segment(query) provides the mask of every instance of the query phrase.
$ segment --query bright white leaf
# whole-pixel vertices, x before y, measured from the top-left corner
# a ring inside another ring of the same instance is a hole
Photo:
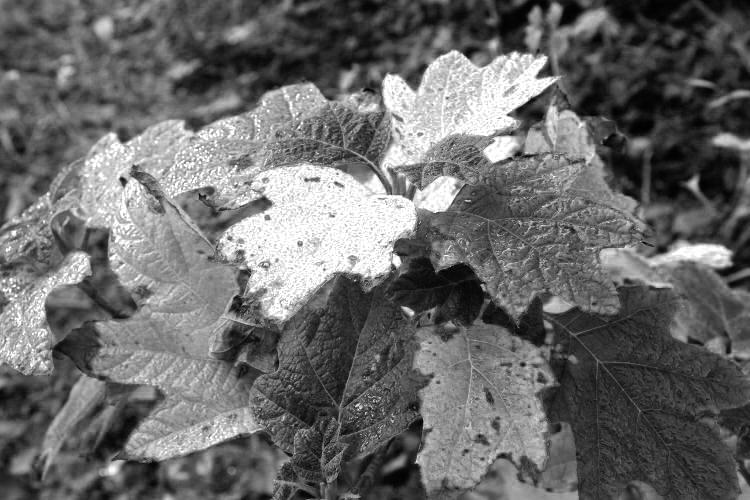
[[[218,243],[218,252],[226,259],[248,268],[251,272],[244,295],[253,302],[253,308],[263,317],[277,323],[283,323],[304,305],[321,286],[337,273],[357,276],[366,281],[369,288],[387,275],[391,268],[391,255],[394,241],[412,235],[417,222],[414,204],[400,196],[375,195],[349,175],[335,169],[302,164],[268,171],[257,178],[250,187],[260,192],[272,202],[273,206],[264,212],[247,218],[228,229]]]
[[[556,78],[536,78],[539,72],[546,63],[546,57],[516,53],[500,56],[488,65],[480,68],[459,52],[453,51],[438,58],[428,67],[416,92],[399,76],[387,75],[383,83],[384,106],[394,115],[394,127],[399,137],[399,143],[392,148],[386,161],[392,165],[417,162],[428,149],[442,139],[452,134],[490,135],[516,126],[517,121],[507,115],[540,93],[554,82]]]

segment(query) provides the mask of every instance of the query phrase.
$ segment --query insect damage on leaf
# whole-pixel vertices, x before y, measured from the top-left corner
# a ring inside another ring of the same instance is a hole
[[[468,489],[476,485],[499,455],[511,456],[515,461],[528,460],[542,468],[546,456],[545,433],[548,427],[538,392],[554,383],[552,374],[540,352],[535,346],[513,335],[506,329],[493,325],[476,324],[465,328],[448,340],[441,339],[432,328],[419,329],[417,335],[420,346],[413,364],[422,374],[430,377],[430,383],[419,392],[424,428],[424,443],[417,460],[428,495],[436,495],[445,491]]]
[[[211,358],[209,351],[212,337],[225,328],[228,322],[223,315],[234,294],[238,292],[234,272],[229,267],[209,261],[215,250],[176,205],[163,193],[153,177],[134,168],[124,194],[113,230],[110,259],[125,286],[150,290],[142,298],[139,309],[131,318],[96,323],[69,336],[57,347],[87,373],[113,382],[157,386],[166,397],[137,428],[126,443],[123,456],[144,460],[161,460],[202,449],[222,441],[259,430],[247,404],[248,392],[257,373]]]
[[[590,311],[605,313],[616,313],[619,304],[615,290],[608,276],[600,269],[598,253],[604,248],[624,246],[637,243],[643,238],[644,226],[633,217],[600,201],[581,197],[567,188],[583,166],[583,162],[566,159],[557,155],[546,154],[510,160],[492,165],[486,172],[475,174],[483,180],[480,184],[464,186],[446,211],[435,214],[429,221],[426,236],[433,245],[433,258],[439,270],[465,261],[486,285],[494,302],[509,310],[514,317],[519,317],[538,293],[549,292]]]
[[[412,202],[400,196],[374,195],[349,175],[335,169],[308,165],[297,165],[264,172],[251,186],[266,196],[274,205],[264,212],[244,219],[227,230],[218,242],[218,252],[227,260],[247,267],[251,273],[243,296],[256,303],[259,317],[245,319],[258,322],[265,319],[277,324],[285,322],[305,304],[319,288],[335,274],[342,273],[368,281],[371,286],[384,279],[390,271],[392,246],[397,239],[410,236],[416,225],[416,213]]]
[[[287,452],[294,451],[299,431],[320,426],[319,420],[332,416],[339,427],[337,442],[346,445],[345,460],[371,452],[392,437],[405,430],[419,416],[415,406],[417,381],[411,374],[414,328],[403,318],[399,308],[384,297],[382,286],[369,293],[362,292],[358,284],[340,276],[334,279],[332,286],[317,304],[305,306],[285,327],[278,345],[279,359],[278,371],[257,378],[251,399],[258,420],[271,435],[275,443]],[[336,443],[331,438],[326,440],[326,450]],[[322,432],[334,423],[329,421],[322,427],[316,427]]]
[[[429,65],[416,92],[399,76],[387,75],[383,83],[384,106],[394,115],[394,128],[399,139],[387,156],[386,163],[390,165],[417,163],[431,147],[449,135],[462,134],[487,136],[516,126],[517,122],[507,115],[540,93],[554,82],[556,78],[537,78],[538,73],[546,63],[546,57],[515,53],[498,57],[486,66],[479,68],[459,52],[453,51],[440,57]]]
[[[750,384],[735,364],[698,347],[681,343],[670,336],[669,327],[676,305],[676,298],[671,290],[631,286],[619,288],[622,305],[619,315],[606,317],[585,313],[577,309],[558,315],[547,315],[554,327],[558,342],[567,345],[567,360],[560,372],[561,397],[567,407],[576,441],[580,495],[582,500],[615,498],[631,480],[642,481],[652,486],[667,500],[692,498],[719,499],[734,498],[739,491],[732,453],[719,439],[717,427],[709,420],[721,410],[740,406],[750,401]]]

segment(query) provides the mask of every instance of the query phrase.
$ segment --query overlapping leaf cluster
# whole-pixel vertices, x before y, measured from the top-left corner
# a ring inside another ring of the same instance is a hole
[[[631,480],[648,482],[667,498],[688,498],[709,493],[689,477],[692,468],[708,468],[720,497],[734,493],[729,456],[718,446],[714,429],[697,420],[748,402],[748,385],[729,361],[668,338],[672,311],[653,290],[619,290],[599,261],[600,250],[640,242],[646,230],[632,214],[633,201],[611,191],[605,182],[596,139],[575,114],[552,107],[544,122],[529,133],[524,155],[493,163],[484,151],[498,135],[518,125],[508,114],[555,82],[553,78],[536,78],[546,59],[524,54],[503,55],[481,69],[454,51],[432,63],[416,92],[395,75],[384,80],[382,105],[368,95],[332,103],[310,84],[292,85],[267,93],[253,110],[190,132],[181,121],[164,121],[124,144],[112,134],[97,142],[85,159],[64,170],[43,199],[0,230],[0,360],[27,374],[50,373],[53,349],[71,358],[87,376],[78,386],[96,386],[96,403],[76,391],[55,429],[71,429],[100,403],[103,383],[156,386],[162,399],[131,435],[121,455],[132,459],[159,460],[196,451],[237,436],[265,430],[291,458],[280,472],[276,498],[292,498],[295,492],[340,491],[343,463],[382,451],[389,440],[422,419],[423,441],[418,461],[429,498],[454,498],[478,484],[501,456],[535,476],[546,465],[548,420],[540,395],[559,382],[557,419],[569,421],[576,437],[581,498],[614,497]],[[566,353],[552,371],[545,339],[541,300],[555,294],[576,308],[565,316],[548,316]],[[56,327],[47,297],[52,291],[79,296],[91,310],[76,323]],[[46,446],[47,467],[62,443],[57,431]],[[658,394],[665,383],[684,395],[684,401]],[[694,430],[690,437],[680,436],[675,427],[685,424]],[[631,428],[619,421],[624,414],[643,424]],[[651,475],[638,459],[664,471]],[[418,314],[418,320],[408,320],[404,308]],[[708,466],[690,446],[712,460]],[[435,325],[416,328],[426,318]]]

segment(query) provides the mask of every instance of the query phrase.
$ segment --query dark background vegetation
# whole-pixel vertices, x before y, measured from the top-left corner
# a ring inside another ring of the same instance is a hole
[[[750,138],[750,2],[684,0],[611,2],[582,0],[560,2],[562,9],[532,0],[355,0],[341,1],[309,0],[257,1],[221,0],[0,0],[0,223],[17,214],[45,190],[58,169],[84,154],[97,138],[113,129],[125,140],[156,121],[181,117],[194,126],[248,109],[263,92],[281,85],[303,81],[315,82],[329,98],[366,87],[377,89],[385,73],[399,73],[415,85],[427,64],[440,54],[456,48],[480,64],[505,51],[537,49],[551,55],[550,71],[563,76],[562,85],[574,109],[583,115],[602,115],[614,120],[631,141],[609,159],[614,184],[642,203],[642,214],[656,230],[655,252],[679,240],[721,242],[736,251],[735,266],[727,272],[733,286],[748,286],[749,235],[744,233],[750,201],[744,182],[750,163],[747,152],[713,146],[712,138],[723,131]],[[190,457],[159,464],[107,464],[107,455],[133,424],[133,415],[119,418],[95,454],[83,455],[73,449],[64,453],[44,484],[31,471],[45,428],[63,403],[74,378],[63,363],[56,379],[22,377],[0,368],[0,495],[5,499],[260,498],[271,480],[273,458],[260,438],[241,440]],[[543,97],[520,111],[523,118],[533,122],[542,116],[547,100]],[[720,224],[731,215],[737,224]]]

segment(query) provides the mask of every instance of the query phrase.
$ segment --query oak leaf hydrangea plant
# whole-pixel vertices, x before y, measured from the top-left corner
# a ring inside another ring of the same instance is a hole
[[[648,239],[647,228],[634,214],[634,201],[609,189],[597,150],[609,130],[553,101],[543,122],[528,130],[523,149],[498,157],[496,140],[521,126],[509,113],[555,84],[555,78],[538,76],[547,59],[513,52],[480,67],[453,51],[431,63],[416,91],[397,75],[385,77],[381,98],[367,92],[330,102],[311,84],[291,85],[266,93],[254,109],[191,132],[181,121],[160,122],[124,144],[112,133],[95,144],[85,158],[62,170],[45,196],[0,229],[0,361],[26,375],[51,375],[56,357],[69,357],[83,374],[49,433],[42,459],[48,467],[71,429],[111,386],[122,396],[142,386],[156,387],[161,399],[125,442],[119,458],[148,461],[185,455],[240,436],[264,432],[290,458],[280,469],[274,498],[356,498],[367,493],[364,482],[351,483],[346,465],[383,452],[394,437],[421,428],[421,446],[416,460],[426,498],[456,498],[490,478],[500,460],[510,461],[533,484],[561,460],[553,431],[565,423],[575,447],[577,494],[582,499],[617,498],[630,484],[645,484],[666,499],[736,499],[739,489],[733,454],[720,438],[716,418],[750,403],[750,384],[734,362],[673,337],[675,320],[691,303],[679,286],[694,273],[714,271],[645,265],[649,272],[603,265],[601,251],[634,246]],[[744,313],[739,305],[732,323],[739,325]],[[549,299],[568,305],[554,311]]]

